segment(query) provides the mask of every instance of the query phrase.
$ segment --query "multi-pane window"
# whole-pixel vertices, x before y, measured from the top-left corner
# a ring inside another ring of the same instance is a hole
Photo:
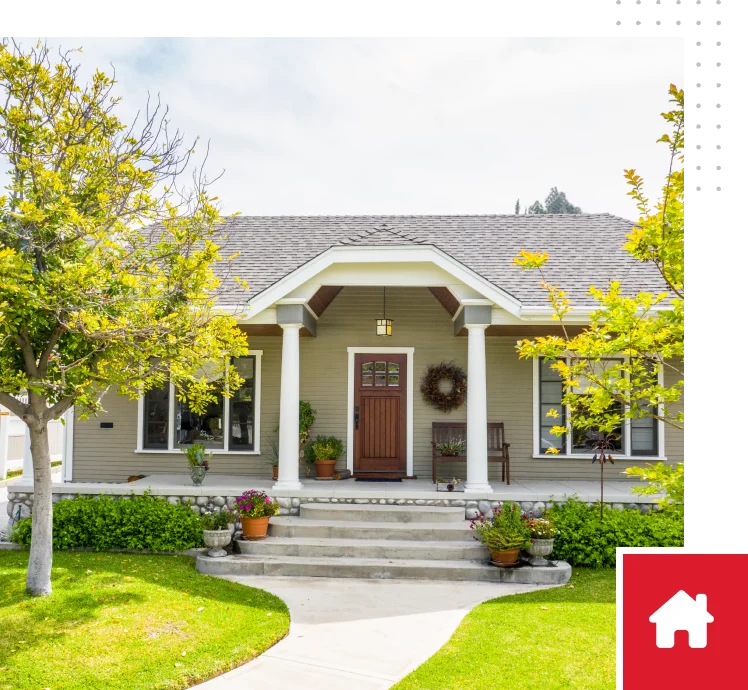
[[[590,447],[590,435],[586,431],[573,428],[569,422],[569,412],[562,401],[564,395],[562,381],[557,371],[551,367],[554,360],[540,359],[537,363],[538,371],[537,386],[535,394],[537,421],[537,452],[544,455],[549,448],[557,448],[561,455],[588,455],[593,452]],[[651,417],[628,420],[612,432],[618,439],[613,445],[619,454],[657,457],[662,453],[658,440],[661,423]],[[590,386],[589,381],[580,376],[579,385],[572,391],[578,395],[590,395],[584,391]],[[601,360],[601,367],[609,368],[620,365],[624,360],[619,358]],[[552,426],[564,426],[568,428],[568,433],[557,437],[549,432]],[[555,409],[559,416],[549,417],[548,412]]]
[[[400,386],[400,364],[396,362],[380,361],[370,361],[361,363],[361,385],[365,387],[395,387]]]
[[[210,381],[216,380],[215,402],[210,402],[202,413],[192,411],[188,403],[177,400],[174,387],[168,384],[159,389],[152,389],[145,393],[142,400],[142,450],[177,450],[198,442],[208,449],[241,452],[252,452],[257,450],[257,429],[259,409],[258,401],[259,353],[234,359],[232,363],[245,382],[228,400],[223,394],[219,380],[222,372],[214,367],[207,367],[200,373]]]
[[[563,394],[562,380],[556,369],[551,368],[553,360],[542,358],[539,363],[540,374],[539,381],[540,448],[542,453],[551,448],[558,448],[561,453],[565,452],[565,435],[557,436],[552,434],[550,429],[555,426],[566,426],[565,407],[562,402]],[[554,410],[559,414],[556,418],[548,415]]]
[[[168,383],[164,388],[152,389],[145,393],[143,403],[143,447],[151,449],[168,449],[169,421],[169,388]]]
[[[591,452],[591,442],[595,440],[588,431],[595,431],[572,428],[571,433],[572,437],[571,454],[582,454]],[[623,448],[624,442],[621,423],[609,433],[613,435],[612,446],[613,449],[620,452]],[[573,392],[579,396],[587,396],[591,395],[588,391],[591,385],[590,381],[584,376],[579,376],[579,385],[574,387]],[[595,373],[600,373],[623,363],[623,359],[604,359],[599,364],[601,371]],[[618,403],[613,403],[609,409],[611,413],[618,411],[622,419],[623,407]]]

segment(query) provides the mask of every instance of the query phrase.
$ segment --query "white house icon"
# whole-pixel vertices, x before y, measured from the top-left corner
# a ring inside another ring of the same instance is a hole
[[[705,648],[707,644],[707,624],[713,622],[714,618],[707,610],[707,594],[697,594],[694,601],[685,591],[681,590],[674,595],[649,617],[649,621],[656,624],[656,644],[658,648],[674,648],[675,631],[684,630],[688,632],[689,642],[689,648]]]

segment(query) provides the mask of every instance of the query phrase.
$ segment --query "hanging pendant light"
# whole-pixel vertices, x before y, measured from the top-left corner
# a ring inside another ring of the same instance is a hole
[[[386,288],[383,288],[383,310],[382,314],[383,318],[376,320],[376,336],[392,336],[392,320],[386,318]]]

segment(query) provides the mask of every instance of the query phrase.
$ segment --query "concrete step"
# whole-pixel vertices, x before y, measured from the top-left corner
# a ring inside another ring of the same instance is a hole
[[[341,520],[366,522],[427,523],[465,522],[465,509],[460,507],[422,506],[402,506],[366,504],[362,505],[352,504],[301,504],[299,515],[303,518],[319,520]]]
[[[196,566],[199,572],[212,575],[263,575],[342,578],[386,579],[462,580],[557,585],[567,583],[571,574],[571,567],[566,562],[560,561],[555,566],[502,568],[492,566],[486,561],[411,560],[364,558],[349,558],[237,555],[215,558],[202,554],[197,557]]]
[[[270,519],[268,534],[273,537],[327,538],[370,540],[368,539],[428,541],[473,541],[473,534],[467,521],[440,523],[421,523],[365,522],[354,520],[318,520],[292,516],[276,517]]]
[[[235,540],[235,550],[244,555],[274,556],[356,558],[439,560],[478,560],[487,557],[487,548],[476,541],[424,541],[373,539],[307,538],[303,537],[287,538],[268,537],[266,540],[254,541]]]

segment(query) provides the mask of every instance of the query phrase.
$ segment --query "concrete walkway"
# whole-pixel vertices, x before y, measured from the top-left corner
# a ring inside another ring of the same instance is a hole
[[[380,690],[388,688],[426,660],[446,643],[465,614],[480,602],[502,596],[541,589],[537,586],[465,582],[437,582],[417,580],[369,580],[314,578],[264,577],[226,577],[225,578],[271,592],[285,601],[291,612],[291,624],[288,636],[254,661],[198,686],[207,690],[235,690],[269,686],[277,690]]]

